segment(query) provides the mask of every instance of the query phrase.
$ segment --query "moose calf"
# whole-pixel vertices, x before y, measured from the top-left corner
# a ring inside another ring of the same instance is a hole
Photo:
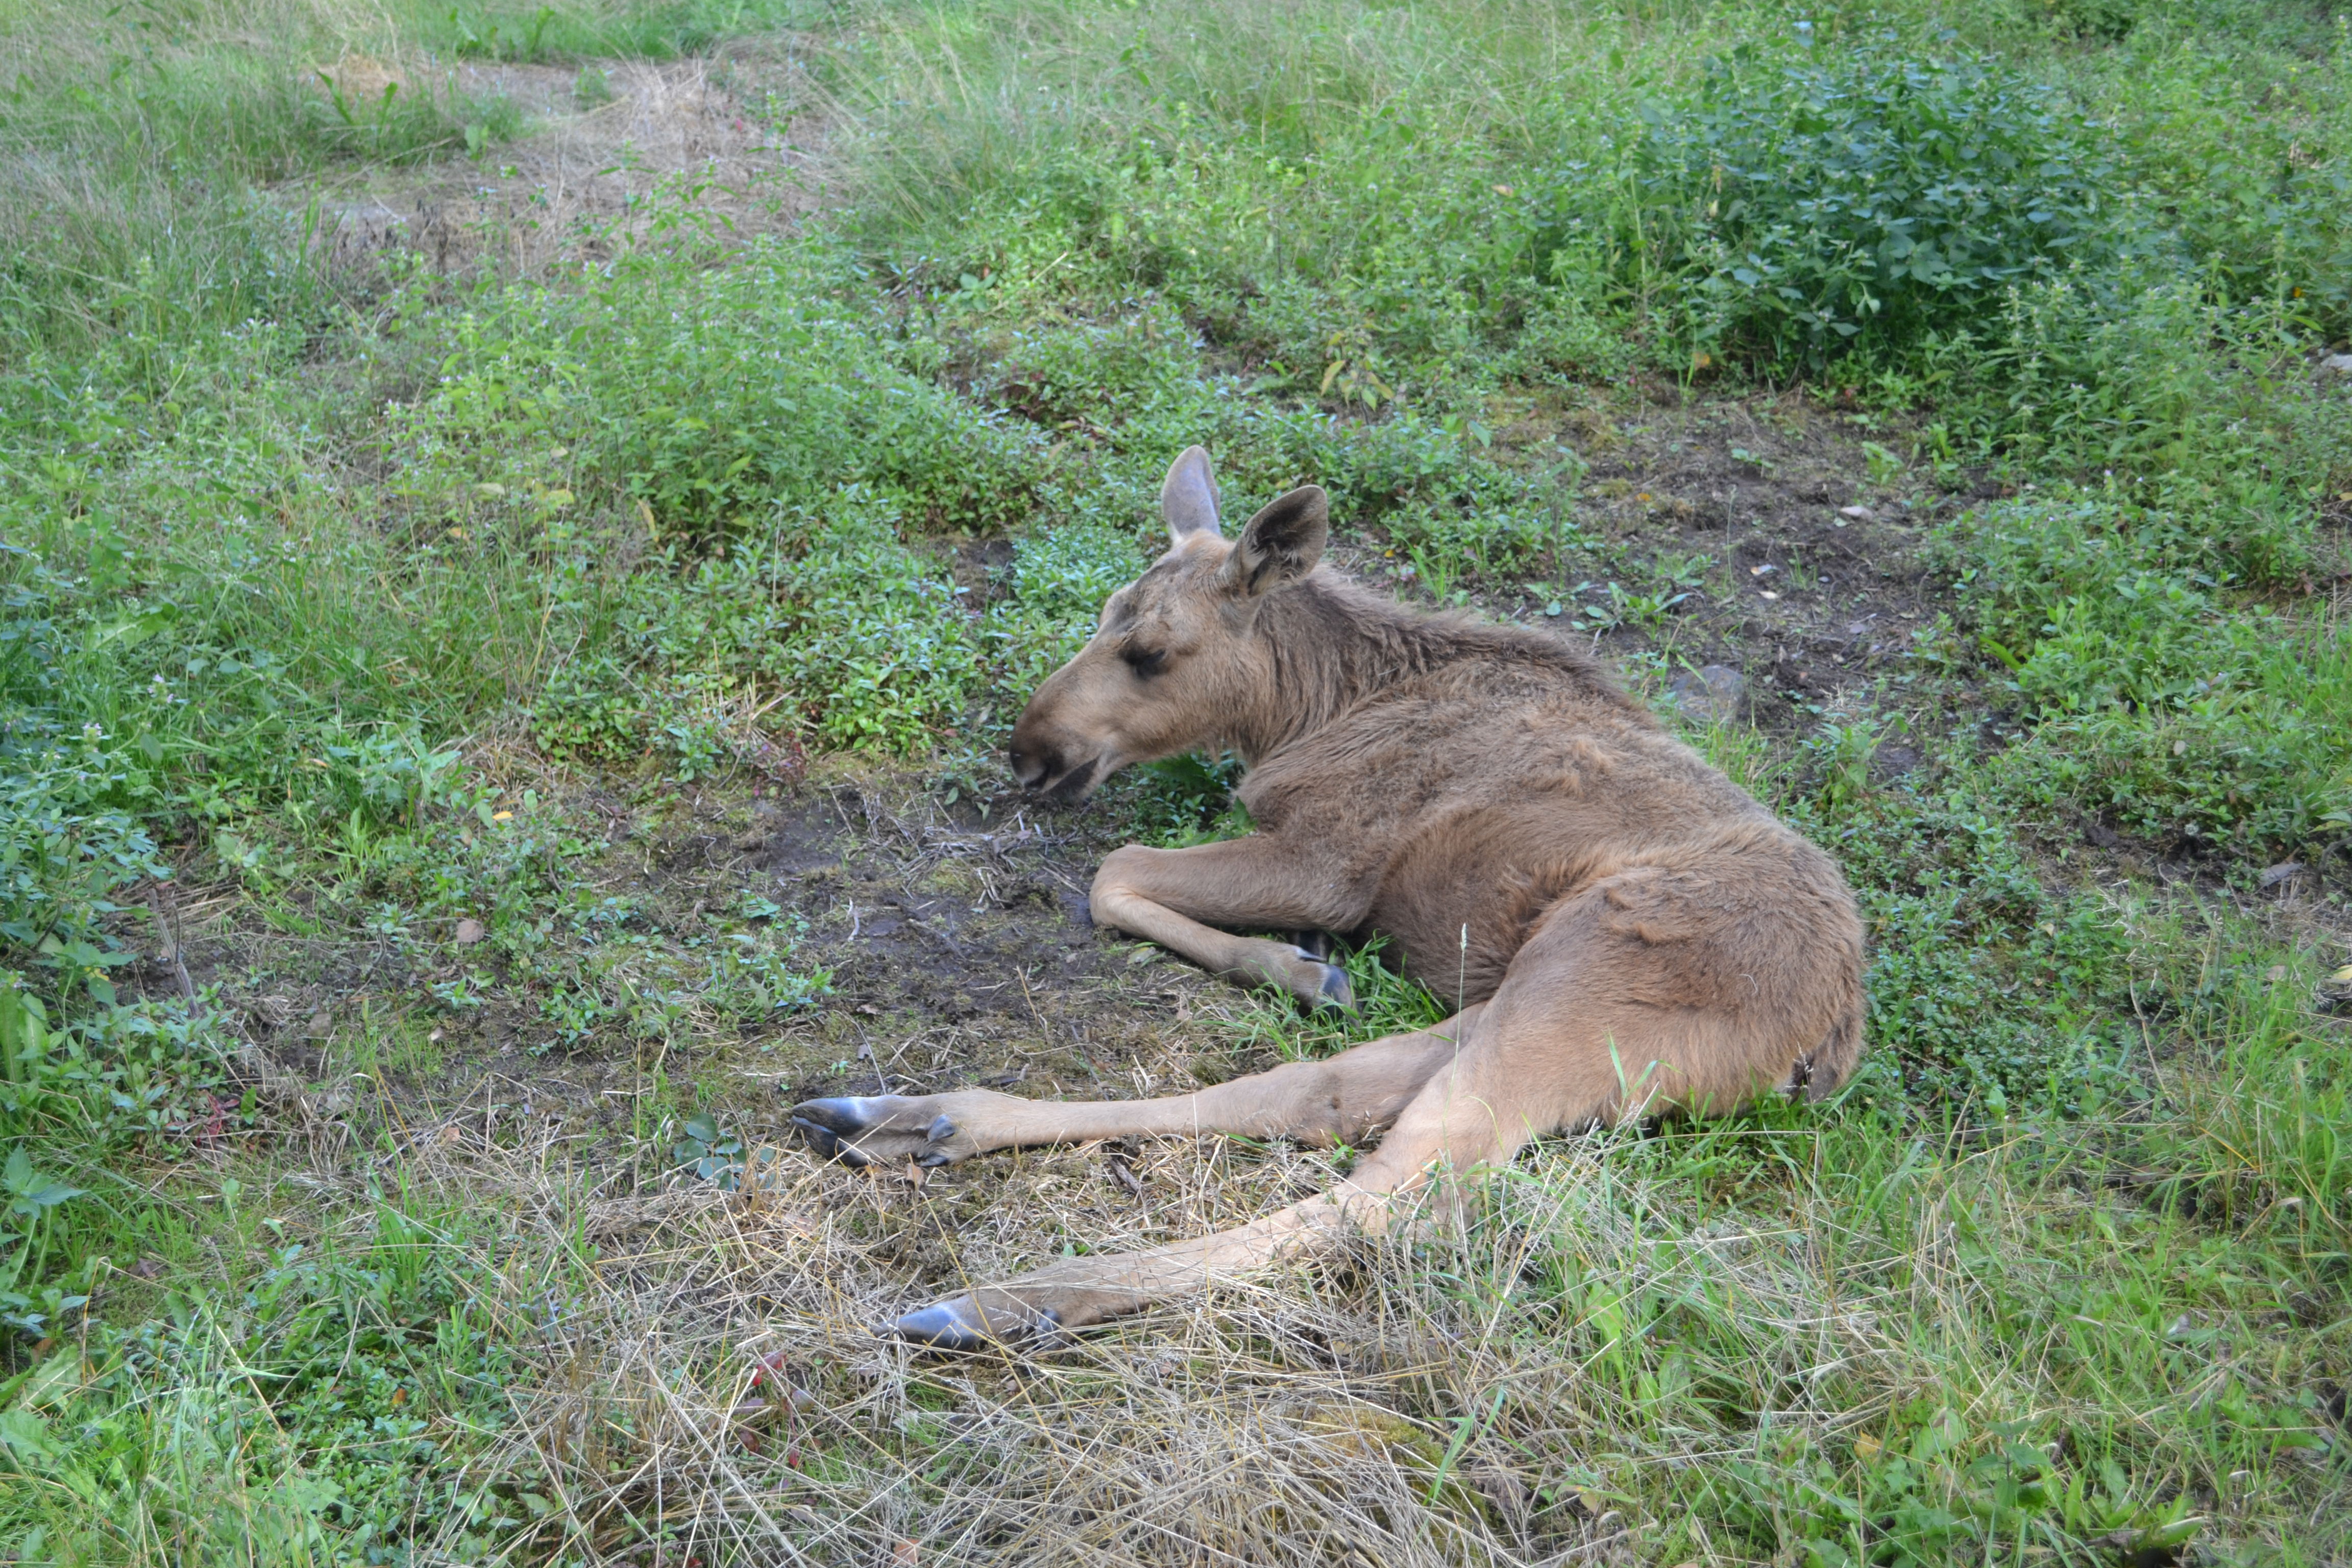
[[[1076,803],[1122,766],[1193,751],[1234,750],[1247,767],[1238,793],[1258,827],[1244,837],[1173,851],[1128,846],[1107,858],[1091,889],[1095,920],[1160,943],[1238,983],[1283,988],[1309,1005],[1351,1005],[1346,973],[1308,948],[1243,931],[1386,936],[1409,974],[1461,1005],[1444,1024],[1175,1098],[1055,1104],[983,1091],[810,1100],[794,1120],[819,1148],[852,1163],[950,1163],[990,1150],[1103,1138],[1220,1132],[1355,1144],[1385,1127],[1385,1137],[1333,1191],[1234,1230],[1135,1254],[1070,1258],[903,1316],[894,1331],[940,1349],[965,1350],[1087,1323],[1203,1288],[1218,1277],[1323,1247],[1348,1225],[1381,1228],[1397,1199],[1433,1176],[1507,1161],[1528,1138],[1638,1114],[1727,1110],[1775,1089],[1822,1098],[1847,1078],[1863,1047],[1863,933],[1853,899],[1833,862],[1663,729],[1583,651],[1546,633],[1420,613],[1361,590],[1319,563],[1327,539],[1327,495],[1310,485],[1275,500],[1226,542],[1208,456],[1196,447],[1176,458],[1161,491],[1171,546],[1139,579],[1111,596],[1087,647],[1040,687],[1014,729],[1010,762],[1024,786]]]

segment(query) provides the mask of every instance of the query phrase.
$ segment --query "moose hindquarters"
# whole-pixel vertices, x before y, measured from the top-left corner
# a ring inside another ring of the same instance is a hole
[[[1557,1128],[1672,1110],[1723,1114],[1801,1077],[1816,1099],[1849,1074],[1861,1047],[1862,928],[1850,897],[1825,856],[1795,836],[1776,834],[1738,852],[1668,853],[1605,879],[1548,910],[1513,960],[1492,1005],[1501,1029],[1528,1052],[1516,1072],[1551,1103],[1533,1110],[1538,1122]]]

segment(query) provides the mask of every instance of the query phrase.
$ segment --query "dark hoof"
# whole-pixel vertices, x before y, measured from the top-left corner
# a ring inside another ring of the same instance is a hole
[[[853,1137],[874,1129],[887,1118],[896,1097],[840,1097],[808,1100],[793,1108],[793,1121],[803,1125],[816,1124],[840,1137]]]
[[[1331,955],[1333,944],[1329,932],[1318,930],[1297,931],[1296,944],[1301,952],[1317,960],[1328,961]]]
[[[1056,1312],[1016,1308],[1000,1310],[992,1322],[971,1296],[962,1296],[902,1315],[890,1327],[889,1333],[929,1350],[945,1353],[971,1353],[992,1348],[1008,1349],[1040,1342],[1050,1345],[1059,1340],[1060,1317]]]
[[[835,1159],[855,1168],[864,1168],[875,1163],[863,1151],[842,1142],[834,1130],[805,1117],[795,1115],[792,1120],[794,1126],[800,1130],[813,1147],[824,1157]]]
[[[1345,970],[1338,965],[1327,964],[1314,1005],[1318,1008],[1330,1008],[1351,1014],[1356,1010],[1351,984]]]
[[[806,1101],[794,1108],[790,1118],[819,1152],[859,1167],[904,1164],[909,1159],[929,1169],[956,1163],[976,1152],[973,1142],[951,1118],[925,1100],[894,1096],[830,1098]]]

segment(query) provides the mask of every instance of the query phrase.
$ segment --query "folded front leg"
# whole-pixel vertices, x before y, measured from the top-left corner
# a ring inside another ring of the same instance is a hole
[[[1323,854],[1298,850],[1273,835],[1255,835],[1174,851],[1127,845],[1106,858],[1093,883],[1089,902],[1096,921],[1157,942],[1236,983],[1286,991],[1308,1006],[1354,1007],[1346,972],[1319,953],[1288,942],[1234,934],[1220,928],[1352,930],[1362,921],[1368,904],[1365,894]]]

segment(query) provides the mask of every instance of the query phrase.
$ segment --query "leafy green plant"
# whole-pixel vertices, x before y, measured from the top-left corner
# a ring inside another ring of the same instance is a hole
[[[1237,836],[1251,830],[1250,815],[1232,795],[1242,771],[1239,760],[1229,754],[1209,757],[1190,753],[1146,764],[1138,771],[1147,787],[1138,793],[1138,808],[1165,847],[1180,847]]]
[[[1713,556],[1701,552],[1660,554],[1652,564],[1652,572],[1658,578],[1678,589],[1687,591],[1704,587],[1706,574],[1716,564]]]
[[[2130,1550],[2156,1554],[2176,1551],[2201,1529],[2186,1494],[2155,1504],[2141,1495],[2112,1461],[2068,1475],[2043,1447],[2028,1441],[2024,1422],[2005,1422],[1979,1432],[1948,1407],[1905,1414],[1912,1431],[1892,1441],[1866,1432],[1855,1441],[1856,1466],[1845,1472],[1819,1460],[1791,1495],[1784,1470],[1741,1464],[1731,1472],[1748,1492],[1732,1514],[1767,1538],[1802,1547],[1806,1563],[1828,1568],[1879,1563],[1894,1568],[1927,1568],[1994,1541],[2039,1540],[2045,1551],[2070,1552],[2090,1540],[2127,1542]]]
[[[1672,584],[1643,591],[1629,590],[1612,579],[1602,585],[1606,602],[1584,605],[1582,613],[1584,624],[1592,630],[1607,630],[1626,625],[1654,632],[1665,626],[1676,610],[1692,597],[1690,590],[1675,588]]]
[[[1862,805],[1871,794],[1870,768],[1880,742],[1879,725],[1868,720],[1826,722],[1803,743],[1813,771],[1815,793],[1823,808],[1832,813],[1848,812]]]
[[[2140,0],[2026,0],[2027,11],[2058,30],[2089,38],[2112,42],[2126,37],[2140,19]]]
[[[713,978],[708,993],[714,1005],[749,1018],[803,1008],[830,990],[831,974],[822,968],[802,969],[793,964],[793,943],[789,931],[772,925],[758,931],[731,931],[709,942]]]
[[[0,1188],[8,1199],[5,1217],[0,1219],[10,1229],[0,1237],[0,1248],[9,1248],[5,1262],[0,1262],[0,1322],[38,1336],[63,1313],[86,1303],[87,1294],[69,1294],[47,1278],[58,1208],[69,1201],[86,1195],[85,1190],[37,1173],[24,1146],[14,1147],[0,1172]]]
[[[1691,329],[1702,342],[1738,344],[1767,357],[1816,361],[1856,348],[1898,348],[1993,316],[2010,287],[2099,261],[2130,237],[2113,147],[2100,131],[2056,96],[1992,58],[1962,53],[1922,59],[1890,36],[1836,52],[1805,41],[1790,49],[1741,46],[1710,63],[1693,103],[1655,108],[1635,157],[1643,193],[1644,250],[1687,279]]]
[[[1468,589],[1454,587],[1457,565],[1443,552],[1416,546],[1412,552],[1411,574],[1438,605],[1455,607],[1467,603]]]
[[[676,1163],[699,1179],[730,1192],[735,1189],[742,1177],[745,1148],[740,1137],[722,1131],[714,1118],[708,1112],[697,1112],[688,1116],[680,1125],[679,1135],[672,1152]]]

